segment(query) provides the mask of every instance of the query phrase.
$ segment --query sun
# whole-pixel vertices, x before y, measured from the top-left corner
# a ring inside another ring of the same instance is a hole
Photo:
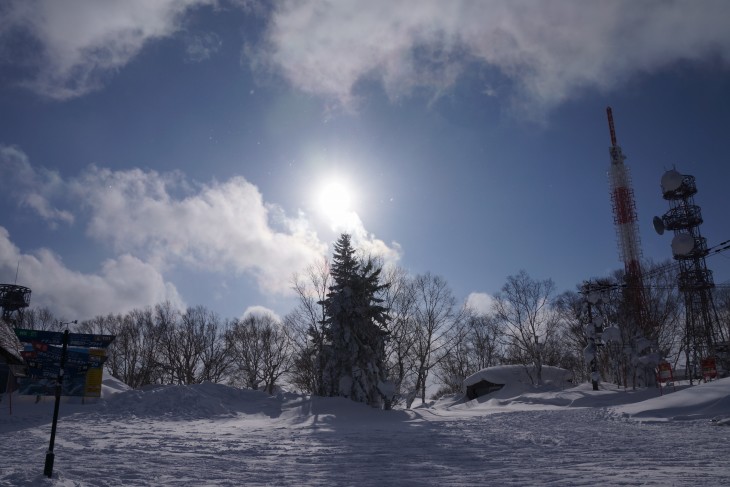
[[[320,210],[326,213],[330,213],[334,211],[349,211],[352,204],[352,190],[341,180],[333,179],[326,182],[320,187],[318,201]]]
[[[340,228],[347,227],[352,220],[353,208],[355,193],[352,187],[344,178],[338,177],[332,177],[325,180],[317,186],[315,195],[316,199],[316,206],[319,213],[326,218],[329,224],[334,228]]]

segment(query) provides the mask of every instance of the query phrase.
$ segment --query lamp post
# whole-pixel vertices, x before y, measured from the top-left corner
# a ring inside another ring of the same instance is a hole
[[[77,324],[76,320],[59,324],[67,326],[63,334],[61,355],[59,371],[56,383],[55,392],[55,399],[54,410],[51,434],[49,446],[45,459],[44,474],[51,479],[55,456],[53,452],[58,418],[61,393],[62,393],[62,384],[64,376],[64,369],[66,360],[69,337],[68,324]]]

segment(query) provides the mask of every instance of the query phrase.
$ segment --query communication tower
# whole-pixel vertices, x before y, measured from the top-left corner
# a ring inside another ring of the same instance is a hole
[[[717,340],[712,292],[714,285],[712,271],[707,268],[705,258],[709,253],[706,240],[700,233],[700,226],[703,222],[700,207],[693,201],[697,190],[694,176],[681,174],[675,170],[666,171],[661,180],[662,197],[669,202],[670,208],[662,217],[654,217],[654,228],[661,235],[665,229],[675,232],[671,245],[673,255],[679,266],[678,288],[684,296],[686,321],[685,328],[685,346],[688,369],[696,369],[703,359],[714,357]],[[694,376],[700,375],[694,370]]]
[[[651,340],[655,339],[653,331],[647,324],[644,301],[643,279],[641,265],[641,249],[636,208],[629,170],[624,164],[625,157],[617,141],[611,107],[607,107],[607,113],[611,142],[609,150],[611,161],[609,172],[609,182],[614,219],[618,240],[619,255],[624,264],[625,276],[624,298],[627,306],[628,318],[636,329],[635,333]]]

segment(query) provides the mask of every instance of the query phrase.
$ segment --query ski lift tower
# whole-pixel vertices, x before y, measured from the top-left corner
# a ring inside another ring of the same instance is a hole
[[[654,227],[658,234],[663,234],[665,229],[675,232],[671,244],[672,252],[679,265],[678,289],[684,295],[686,320],[684,344],[690,381],[701,374],[697,369],[703,360],[714,360],[717,339],[712,292],[714,285],[712,272],[707,267],[705,258],[709,253],[706,240],[700,233],[700,226],[703,222],[700,207],[694,203],[694,196],[697,192],[694,176],[681,174],[675,170],[669,170],[661,177],[661,187],[663,198],[669,202],[670,208],[662,217],[654,217]]]
[[[7,323],[12,324],[18,324],[19,316],[23,309],[27,308],[30,304],[31,289],[14,284],[0,284],[0,306],[2,309],[2,320]]]

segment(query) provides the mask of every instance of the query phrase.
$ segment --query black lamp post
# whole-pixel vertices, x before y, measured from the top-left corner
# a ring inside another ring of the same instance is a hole
[[[52,475],[55,456],[53,452],[58,418],[61,393],[62,393],[62,384],[64,376],[64,369],[66,360],[69,337],[69,331],[67,327],[63,335],[62,348],[59,371],[56,383],[55,392],[55,401],[53,418],[51,434],[49,447],[45,459],[44,474],[51,479]],[[77,320],[60,324],[63,325],[76,324]]]

